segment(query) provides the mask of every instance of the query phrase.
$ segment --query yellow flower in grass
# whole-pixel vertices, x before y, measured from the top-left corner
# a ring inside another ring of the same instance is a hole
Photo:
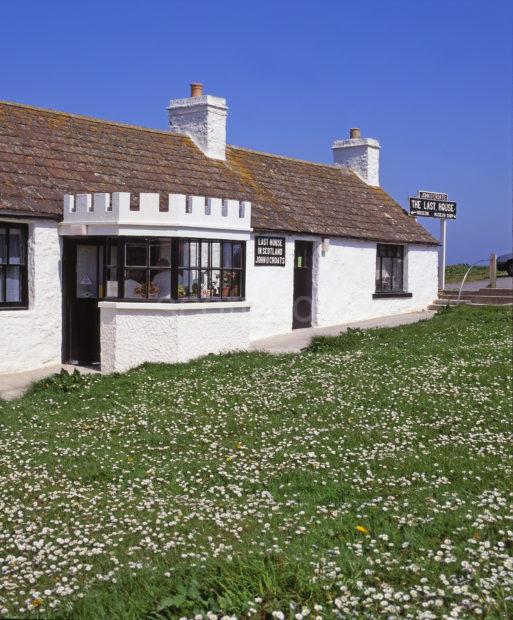
[[[234,457],[230,455],[230,457],[229,455],[226,459],[227,462],[229,462],[233,461]]]
[[[241,442],[237,442],[235,445],[235,448],[238,449],[242,449],[243,445]]]
[[[357,531],[365,535],[369,533],[368,529],[365,526],[361,525],[357,525],[356,528]]]
[[[39,598],[35,598],[32,602],[32,606],[34,607],[38,607],[42,605],[43,603],[43,599]]]

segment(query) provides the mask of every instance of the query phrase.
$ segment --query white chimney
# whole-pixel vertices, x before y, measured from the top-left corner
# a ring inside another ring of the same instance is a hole
[[[374,186],[379,186],[379,155],[380,145],[377,140],[368,138],[361,138],[360,128],[352,128],[350,131],[350,139],[336,140],[332,145],[334,164],[347,167],[354,171],[360,178],[368,184]]]
[[[203,95],[202,85],[194,82],[191,86],[191,97],[182,99],[171,100],[168,108],[169,127],[171,131],[188,135],[206,156],[215,159],[226,160],[226,126],[227,108],[225,99],[208,95]]]

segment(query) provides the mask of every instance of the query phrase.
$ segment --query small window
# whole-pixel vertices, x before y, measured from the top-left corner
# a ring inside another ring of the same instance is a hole
[[[27,233],[28,229],[26,225],[13,225],[0,222],[0,308],[22,308],[28,306],[27,257]]]
[[[377,244],[376,269],[376,292],[403,292],[404,246],[383,244]]]

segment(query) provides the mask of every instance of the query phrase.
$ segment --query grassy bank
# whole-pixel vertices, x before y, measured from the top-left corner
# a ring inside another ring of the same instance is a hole
[[[451,283],[460,283],[471,265],[464,263],[458,263],[460,264],[446,265],[446,282]],[[489,272],[488,265],[477,265],[472,268],[466,279],[466,282],[485,280],[489,279]],[[498,277],[507,277],[507,273],[504,271],[498,271]]]
[[[210,612],[241,617],[440,617],[445,615],[507,618],[513,616],[513,528],[511,374],[511,317],[509,309],[460,307],[442,312],[432,320],[393,329],[358,332],[316,340],[309,351],[296,355],[237,354],[206,358],[181,366],[149,365],[120,376],[53,379],[42,383],[20,401],[0,404],[0,491],[1,519],[0,610],[7,616],[98,618],[174,618]]]

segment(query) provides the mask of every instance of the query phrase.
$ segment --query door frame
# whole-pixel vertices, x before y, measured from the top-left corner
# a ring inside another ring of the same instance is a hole
[[[97,237],[81,236],[77,237],[63,236],[62,263],[62,345],[61,349],[62,363],[70,363],[72,359],[71,350],[72,339],[73,319],[71,315],[72,311],[73,296],[76,295],[76,271],[77,245],[88,245],[101,246],[105,244],[105,237]],[[103,274],[98,261],[97,268],[97,283],[98,287],[103,286]],[[101,299],[97,298],[98,304]]]

